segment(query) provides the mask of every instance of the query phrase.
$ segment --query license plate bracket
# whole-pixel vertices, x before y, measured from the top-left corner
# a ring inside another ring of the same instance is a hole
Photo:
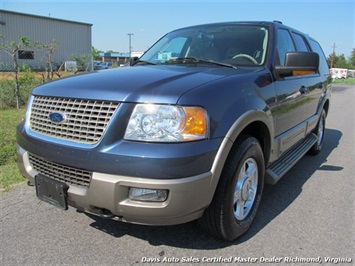
[[[68,203],[67,199],[68,195],[67,193],[69,186],[62,182],[48,177],[41,174],[35,175],[35,180],[36,194],[39,199],[54,206],[64,210],[68,210]]]

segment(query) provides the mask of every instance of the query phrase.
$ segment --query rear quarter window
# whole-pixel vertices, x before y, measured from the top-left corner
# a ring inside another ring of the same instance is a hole
[[[309,51],[308,45],[307,44],[303,36],[299,34],[293,32],[292,34],[296,43],[296,44],[298,51],[305,51],[305,52]]]
[[[320,61],[320,65],[319,68],[320,74],[327,75],[329,75],[329,67],[326,58],[322,49],[318,42],[312,39],[309,39],[309,43],[313,52],[315,52],[319,54]]]

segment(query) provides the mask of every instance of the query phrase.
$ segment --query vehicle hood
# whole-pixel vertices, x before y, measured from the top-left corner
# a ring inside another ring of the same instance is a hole
[[[195,88],[203,85],[226,77],[232,75],[241,74],[252,71],[245,69],[238,69],[219,67],[199,67],[177,66],[138,66],[99,71],[70,77],[47,83],[36,88],[33,92],[34,95],[99,100],[108,100],[124,102],[145,102],[173,104],[177,103],[179,99],[182,95]]]

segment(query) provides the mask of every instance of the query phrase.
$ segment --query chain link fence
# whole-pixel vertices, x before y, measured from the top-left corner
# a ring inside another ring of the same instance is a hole
[[[15,65],[14,61],[16,56],[16,63],[19,69],[17,70],[19,71],[31,69],[33,71],[68,71],[72,72],[85,71],[91,71],[93,68],[92,58],[91,54],[75,54],[69,55],[62,52],[60,50],[56,51],[50,51],[46,49],[42,49],[38,47],[34,47],[23,49],[18,49],[14,55],[12,51],[7,51],[0,46],[0,72],[11,72],[15,71]]]
[[[70,75],[85,71],[93,71],[93,63],[91,54],[67,54],[64,49],[60,49],[60,43],[55,41],[47,43],[34,42],[25,37],[20,37],[16,40],[8,40],[3,36],[0,35],[0,109],[4,109],[16,107],[19,108],[26,105],[27,100],[33,88],[48,81]]]

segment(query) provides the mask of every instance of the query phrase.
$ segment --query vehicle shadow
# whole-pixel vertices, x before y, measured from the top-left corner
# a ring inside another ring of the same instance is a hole
[[[218,249],[242,243],[247,241],[259,232],[287,208],[302,192],[302,188],[305,183],[317,170],[328,171],[340,171],[344,168],[333,165],[327,165],[327,159],[333,150],[337,148],[342,135],[340,131],[333,129],[326,129],[324,146],[321,152],[316,156],[305,155],[276,185],[265,185],[262,201],[255,219],[249,231],[232,243],[217,240],[206,234],[199,228],[197,222],[191,222],[186,224],[171,226],[146,226],[122,223],[114,220],[104,219],[88,213],[85,214],[95,221],[90,226],[117,238],[127,235],[144,240],[155,246],[163,245],[182,248],[193,249]]]

